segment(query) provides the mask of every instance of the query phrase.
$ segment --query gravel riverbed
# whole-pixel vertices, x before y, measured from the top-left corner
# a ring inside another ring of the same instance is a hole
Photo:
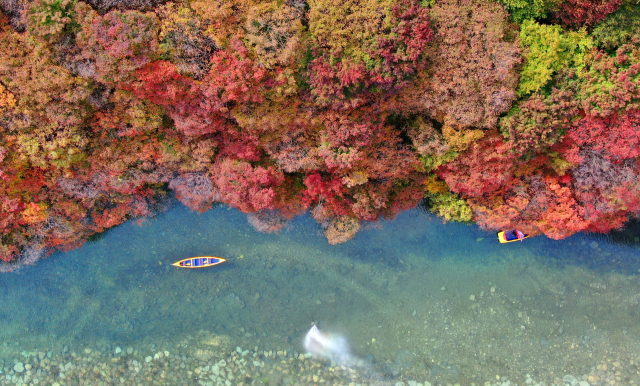
[[[640,363],[632,359],[625,363],[612,359],[605,359],[595,365],[590,373],[577,376],[569,374],[559,375],[554,382],[538,382],[527,374],[523,379],[511,380],[497,375],[495,379],[472,382],[438,382],[437,378],[430,379],[428,374],[421,375],[412,369],[403,369],[392,376],[382,372],[386,364],[371,364],[364,361],[349,364],[332,362],[306,353],[288,350],[264,350],[257,347],[247,349],[237,346],[233,347],[228,337],[202,331],[185,339],[180,344],[168,345],[145,344],[135,347],[102,345],[92,348],[72,349],[67,346],[57,349],[12,352],[9,345],[3,344],[0,379],[1,385],[37,385],[56,386],[79,385],[105,386],[112,385],[175,385],[230,386],[259,385],[302,385],[369,386],[515,386],[519,385],[546,386],[576,386],[633,385],[640,384]]]

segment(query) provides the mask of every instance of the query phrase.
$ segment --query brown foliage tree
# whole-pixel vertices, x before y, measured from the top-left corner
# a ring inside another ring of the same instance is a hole
[[[247,43],[247,47],[254,52],[259,63],[270,69],[276,66],[287,67],[293,64],[296,58],[300,56],[303,50],[300,46],[303,40],[302,36],[304,29],[301,18],[302,12],[297,8],[291,6],[278,4],[274,2],[265,2],[252,7],[248,13],[244,28],[246,32],[245,38]]]
[[[402,112],[415,112],[427,115],[441,122],[445,122],[445,117],[462,125],[483,128],[495,127],[499,115],[508,110],[516,97],[515,91],[518,81],[517,68],[521,60],[516,28],[508,23],[508,16],[502,7],[497,3],[474,0],[445,0],[435,2],[431,11],[436,32],[434,41],[429,46],[427,53],[430,71],[421,73],[414,85],[402,91],[392,106]]]
[[[90,95],[90,83],[69,73],[65,68],[56,64],[51,51],[46,44],[6,29],[0,35],[0,78],[4,90],[3,106],[5,118],[0,121],[7,133],[14,141],[15,149],[23,159],[36,166],[65,169],[83,160],[88,139],[83,127],[91,114],[86,102]]]
[[[160,51],[170,57],[170,61],[175,64],[177,69],[180,74],[191,76],[196,79],[200,79],[206,74],[210,67],[210,57],[218,48],[212,39],[205,34],[207,23],[190,8],[171,2],[159,7],[155,10],[160,21]]]

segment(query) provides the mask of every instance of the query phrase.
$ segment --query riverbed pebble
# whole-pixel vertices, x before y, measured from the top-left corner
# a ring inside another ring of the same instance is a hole
[[[24,369],[24,365],[22,362],[18,362],[14,365],[13,370],[19,373],[23,372],[25,368]]]
[[[226,346],[211,347],[194,338],[178,345],[171,344],[164,347],[158,343],[121,349],[111,347],[71,347],[64,351],[60,349],[34,351],[33,353],[16,352],[0,362],[0,385],[40,385],[63,386],[68,384],[95,385],[123,384],[130,385],[212,385],[239,386],[293,384],[303,386],[319,385],[334,386],[406,386],[457,385],[430,378],[436,373],[426,374],[423,366],[412,373],[410,368],[392,368],[391,363],[361,364],[332,362],[288,348],[264,348],[252,345],[253,350]],[[640,385],[639,361],[614,359],[608,359],[595,364],[591,373],[580,376],[576,374],[566,374],[552,382],[535,380],[530,374],[525,379],[509,380],[502,374],[489,381],[484,380],[473,383],[459,383],[460,386],[510,386],[519,385],[542,386],[597,386]],[[394,369],[384,375],[378,374],[372,376],[373,369]],[[382,384],[371,379],[383,379]]]

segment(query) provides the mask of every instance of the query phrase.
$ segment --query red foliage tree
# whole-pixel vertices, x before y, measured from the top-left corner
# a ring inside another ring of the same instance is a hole
[[[508,187],[514,182],[514,176],[516,155],[512,152],[509,144],[505,143],[495,131],[470,145],[469,149],[460,155],[453,162],[443,165],[436,170],[436,174],[445,181],[453,192],[472,197],[478,197],[488,193],[496,194],[496,192]]]
[[[597,229],[595,231],[604,232],[614,228],[620,228],[628,219],[627,213],[630,212],[635,214],[640,213],[640,184],[638,181],[640,174],[640,170],[636,169],[635,178],[633,181],[627,181],[619,186],[616,187],[613,193],[616,201],[622,203],[621,208],[622,206],[621,220],[618,226],[603,230]]]
[[[548,97],[540,93],[535,93],[519,103],[516,109],[500,121],[500,128],[503,134],[507,137],[512,148],[519,154],[525,154],[540,151],[557,143],[563,136],[567,128],[578,114],[578,109],[574,100],[576,94],[572,90],[554,88]]]
[[[280,169],[287,173],[293,173],[303,171],[319,170],[322,162],[314,151],[314,147],[317,143],[317,136],[311,133],[304,127],[296,123],[292,123],[289,130],[269,141],[261,144],[266,153],[274,160]]]
[[[321,105],[341,109],[348,109],[361,106],[372,99],[397,90],[407,85],[407,81],[425,66],[424,52],[428,42],[432,40],[433,35],[427,9],[414,0],[400,0],[390,4],[363,0],[357,7],[345,2],[327,0],[312,3],[310,12],[311,30],[315,40],[314,58],[308,65],[309,82],[315,102]],[[390,7],[390,13],[380,12],[379,8]],[[325,11],[327,8],[335,10],[329,13]]]
[[[534,175],[517,182],[508,189],[503,189],[501,194],[490,194],[480,197],[474,197],[468,201],[474,213],[474,218],[481,227],[489,229],[501,229],[517,227],[527,233],[535,235],[542,233],[553,239],[562,239],[571,235],[576,232],[587,230],[590,223],[583,218],[584,213],[583,209],[576,200],[570,187],[561,178],[548,176]]]
[[[129,207],[133,200],[130,198],[114,207],[109,207],[99,210],[94,211],[92,218],[93,222],[93,227],[96,232],[101,232],[112,227],[120,224],[127,220],[129,211]]]
[[[607,117],[590,116],[586,116],[575,123],[568,132],[565,141],[565,145],[562,151],[570,151],[573,147],[578,147],[582,148],[587,147],[595,151],[602,152],[603,156],[609,160],[615,162],[620,162],[624,160],[636,158],[640,157],[640,110],[635,109],[624,112],[613,114]]]
[[[153,13],[145,14],[135,11],[113,11],[93,21],[92,26],[93,32],[96,40],[103,48],[108,55],[115,59],[133,58],[137,61],[147,61],[149,56],[153,54],[157,48],[157,36],[158,31],[157,20]]]
[[[566,0],[560,3],[558,10],[552,12],[555,19],[560,21],[566,25],[580,27],[594,25],[603,19],[608,15],[616,11],[622,5],[622,0]]]
[[[243,42],[238,39],[234,38],[226,50],[216,52],[211,59],[211,68],[209,73],[203,80],[203,90],[205,97],[219,99],[224,103],[234,102],[239,103],[262,103],[266,90],[276,85],[267,70],[249,57],[249,53]]]
[[[94,132],[102,134],[109,133],[108,136],[114,135],[118,137],[141,137],[145,135],[154,135],[162,125],[162,120],[165,113],[163,109],[155,104],[143,99],[138,98],[130,93],[122,90],[116,90],[110,97],[109,102],[113,103],[114,108],[95,112],[93,118],[94,119],[92,127]]]
[[[418,160],[415,154],[406,146],[401,144],[398,133],[390,127],[386,126],[379,116],[368,109],[360,109],[347,116],[328,112],[321,117],[324,127],[319,134],[320,144],[314,151],[322,165],[319,169],[324,173],[309,173],[305,179],[306,190],[305,195],[309,203],[322,204],[324,213],[333,213],[332,218],[349,217],[368,220],[376,220],[383,216],[391,218],[397,213],[396,209],[404,206],[409,202],[414,205],[421,200],[422,189],[418,187],[423,177],[416,172]]]
[[[138,97],[145,98],[166,108],[167,112],[174,121],[176,129],[188,136],[200,136],[221,131],[227,126],[227,118],[226,109],[217,95],[205,95],[198,84],[191,78],[179,74],[175,65],[166,61],[153,61],[136,72],[138,81],[129,86]]]
[[[219,157],[230,157],[255,162],[260,160],[262,153],[260,149],[260,142],[257,137],[249,133],[243,132],[238,128],[235,130],[228,130],[222,134],[221,138]]]
[[[277,209],[277,204],[279,201],[277,194],[278,187],[284,183],[285,179],[284,175],[279,171],[272,167],[252,166],[249,162],[230,159],[222,159],[215,163],[213,167],[213,179],[219,191],[220,200],[226,204],[234,207],[246,213],[269,209]]]
[[[21,214],[23,207],[22,202],[18,199],[12,199],[4,195],[0,195],[0,231],[3,234],[7,234],[9,233],[20,225]]]
[[[91,69],[84,72],[102,82],[109,84],[128,83],[135,78],[135,72],[154,59],[158,49],[158,20],[154,13],[144,13],[137,11],[112,11],[101,17],[87,5],[83,3],[78,3],[76,11],[82,27],[76,38],[77,45],[81,51],[77,61],[89,61]]]
[[[184,108],[193,103],[197,97],[198,87],[195,81],[191,78],[179,74],[175,65],[170,62],[161,60],[149,63],[140,69],[136,73],[139,82],[134,83],[132,90],[140,97],[148,99],[154,103],[164,106],[172,106],[178,108]]]
[[[320,173],[316,172],[307,175],[304,180],[305,187],[304,196],[308,205],[320,205],[324,208],[323,213],[323,217],[345,216],[350,214],[349,205],[351,202],[345,195],[346,189],[341,178],[336,176],[331,176],[323,177]]]
[[[581,207],[577,203],[570,187],[562,183],[559,179],[551,177],[545,177],[538,180],[533,180],[529,189],[531,191],[532,198],[523,215],[524,218],[530,218],[533,225],[539,230],[549,237],[555,239],[563,239],[577,232],[585,230],[589,224],[583,218],[584,213]]]
[[[581,163],[572,170],[572,176],[573,188],[576,199],[584,209],[584,218],[590,221],[589,231],[605,232],[615,228],[619,228],[627,219],[627,211],[638,211],[637,200],[631,193],[639,194],[638,173],[635,167],[636,161],[627,161],[619,163],[614,163],[604,157],[602,153],[588,149],[580,151]]]
[[[83,244],[88,236],[93,233],[90,226],[87,226],[87,221],[80,222],[71,220],[60,215],[54,211],[42,222],[35,226],[30,227],[23,230],[22,239],[18,245],[21,249],[29,249],[35,247],[51,253],[55,249],[66,251],[77,248]],[[17,264],[21,264],[18,260]]]

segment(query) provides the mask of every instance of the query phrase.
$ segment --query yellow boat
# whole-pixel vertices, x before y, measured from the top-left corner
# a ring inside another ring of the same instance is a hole
[[[521,240],[514,234],[513,230],[509,230],[511,231],[501,231],[497,233],[498,238],[500,243],[508,243]],[[530,236],[528,234],[524,234],[524,239],[523,237],[522,241]]]
[[[184,268],[201,268],[210,267],[215,265],[220,264],[226,261],[226,259],[218,257],[208,256],[202,256],[198,257],[193,257],[184,259],[176,262],[171,265]]]

